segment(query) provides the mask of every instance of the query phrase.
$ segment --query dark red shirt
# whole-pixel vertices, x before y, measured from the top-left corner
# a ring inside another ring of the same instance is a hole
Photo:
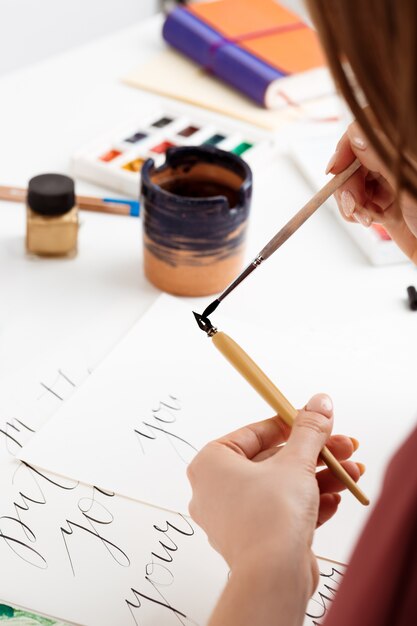
[[[417,626],[417,428],[394,456],[387,470],[381,495],[354,552],[345,577],[325,622],[325,626]]]

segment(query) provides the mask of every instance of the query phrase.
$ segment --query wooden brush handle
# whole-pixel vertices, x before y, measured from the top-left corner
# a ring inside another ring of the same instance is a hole
[[[216,332],[211,339],[216,347],[233,366],[271,407],[287,425],[292,426],[298,412],[252,359],[233,339],[223,332]],[[319,455],[332,472],[363,505],[369,505],[369,500],[351,477],[328,449],[324,447]]]
[[[284,226],[265,246],[260,252],[259,255],[264,261],[270,256],[299,228],[341,185],[349,179],[352,175],[361,165],[360,161],[356,159],[350,166],[340,173],[336,175],[317,192]]]
[[[27,194],[27,190],[22,188],[14,187],[0,186],[0,200],[12,201],[21,202],[25,202]]]

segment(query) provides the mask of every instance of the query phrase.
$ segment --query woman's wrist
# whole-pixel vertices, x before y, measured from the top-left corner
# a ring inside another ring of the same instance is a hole
[[[277,545],[257,545],[248,549],[233,565],[228,583],[210,621],[208,626],[222,626],[226,623],[230,626],[271,626],[271,615],[276,616],[273,623],[281,626],[301,626],[304,620],[307,603],[312,591],[313,579],[311,553],[308,549],[291,551],[285,544]]]
[[[273,585],[277,585],[281,588],[287,585],[291,587],[295,582],[301,595],[305,597],[306,603],[310,596],[314,585],[312,567],[312,560],[313,556],[311,550],[300,542],[289,542],[280,536],[278,541],[257,542],[253,547],[249,546],[231,566],[231,575],[240,576],[267,577]]]

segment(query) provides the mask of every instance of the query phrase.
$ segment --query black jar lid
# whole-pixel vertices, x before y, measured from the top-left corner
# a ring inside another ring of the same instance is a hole
[[[70,211],[75,206],[75,192],[73,179],[67,176],[60,174],[43,174],[34,177],[29,181],[28,190],[27,202],[30,208],[36,213],[47,216],[57,216],[62,215]]]

